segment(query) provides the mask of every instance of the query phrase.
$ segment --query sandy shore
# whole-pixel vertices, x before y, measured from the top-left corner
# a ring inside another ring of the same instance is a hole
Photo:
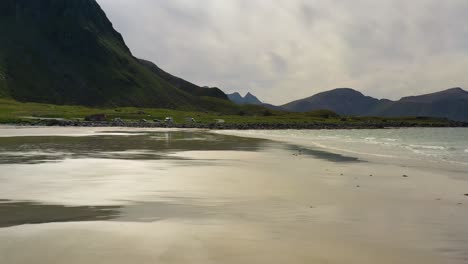
[[[34,201],[45,205],[88,206],[119,206],[119,215],[109,220],[81,222],[75,221],[12,226],[0,229],[0,263],[212,263],[413,263],[468,263],[468,202],[464,196],[468,186],[461,172],[438,170],[379,163],[365,160],[347,159],[346,155],[339,157],[312,152],[308,154],[280,143],[260,141],[257,149],[173,150],[168,152],[166,158],[156,160],[84,158],[34,164],[0,164],[0,198],[15,201]],[[96,132],[92,130],[84,132],[66,128],[62,131],[26,130],[21,132],[23,136],[54,134],[78,136]],[[0,129],[0,136],[9,137],[11,132]]]

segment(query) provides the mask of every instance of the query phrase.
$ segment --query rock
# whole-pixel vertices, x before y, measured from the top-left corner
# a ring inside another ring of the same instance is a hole
[[[406,175],[401,176],[404,178],[408,178],[410,176]]]
[[[85,119],[85,121],[92,122],[102,122],[106,121],[107,118],[105,114],[96,114],[94,115],[86,116]]]

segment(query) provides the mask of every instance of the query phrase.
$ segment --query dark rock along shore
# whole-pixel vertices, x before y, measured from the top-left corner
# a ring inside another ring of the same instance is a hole
[[[250,129],[267,130],[296,129],[374,129],[397,128],[420,127],[468,127],[468,123],[453,121],[445,124],[435,123],[421,123],[399,122],[369,123],[351,124],[353,123],[298,123],[294,124],[274,123],[248,123],[244,124],[214,123],[171,124],[147,122],[126,122],[122,121],[118,122],[101,122],[79,121],[57,120],[41,120],[34,123],[26,123],[12,124],[10,125],[25,126],[51,126],[74,127],[112,127],[167,128],[184,128],[232,130],[252,130]]]

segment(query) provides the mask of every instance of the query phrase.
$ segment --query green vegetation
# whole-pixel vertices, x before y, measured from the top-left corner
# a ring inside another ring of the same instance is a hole
[[[10,98],[23,102],[34,102],[69,105],[81,105],[106,107],[125,106],[157,107],[175,109],[210,110],[228,99],[219,89],[202,88],[166,73],[153,64],[139,60],[133,56],[119,33],[115,29],[95,0],[68,1],[56,0],[1,0],[0,5],[0,34],[3,38],[0,42],[0,98]],[[224,107],[235,107],[231,104]]]
[[[0,99],[0,123],[6,124],[9,123],[33,123],[42,118],[52,118],[72,120],[83,120],[87,116],[95,114],[105,114],[108,121],[119,118],[125,121],[138,121],[144,119],[152,122],[154,119],[163,120],[167,117],[173,117],[176,123],[184,123],[187,117],[192,117],[199,123],[208,124],[215,123],[217,119],[222,119],[228,124],[294,124],[315,123],[362,124],[373,123],[404,122],[420,124],[446,124],[450,122],[445,119],[425,118],[417,117],[395,118],[365,117],[341,117],[333,112],[327,110],[323,110],[305,113],[294,113],[266,110],[261,107],[250,105],[240,106],[238,113],[233,113],[231,109],[224,113],[205,111],[204,112],[163,109],[127,107],[111,108],[96,108],[81,106],[68,106],[34,103],[22,103],[8,99]]]

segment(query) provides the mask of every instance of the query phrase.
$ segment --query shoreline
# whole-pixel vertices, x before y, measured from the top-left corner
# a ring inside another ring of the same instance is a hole
[[[297,145],[305,149],[310,148],[345,156],[349,155],[363,161],[381,164],[394,165],[405,167],[412,167],[422,169],[428,168],[435,171],[443,170],[457,172],[465,172],[468,168],[468,163],[459,161],[451,160],[423,159],[424,155],[420,156],[416,155],[404,156],[400,156],[393,153],[380,153],[377,151],[369,149],[346,147],[342,147],[330,144],[325,140],[317,140],[317,138],[310,138],[280,135],[272,131],[267,131],[263,132],[254,130],[250,131],[236,130],[220,130],[213,133],[234,136],[270,140],[287,144]],[[398,129],[407,129],[402,127],[400,128],[386,128],[390,130],[395,129],[395,131],[390,131],[390,133],[398,133]],[[427,127],[409,127],[408,129],[431,129]],[[328,133],[324,130],[316,133]],[[291,131],[292,134],[300,133]],[[381,149],[385,145],[379,145]],[[384,148],[388,151],[388,145]],[[366,129],[362,129],[364,134]],[[305,129],[303,133],[308,133]],[[361,131],[356,131],[356,133],[361,133]],[[376,129],[374,133],[379,132]],[[333,138],[329,140],[338,140]],[[328,132],[334,131],[330,129]],[[438,129],[436,126],[434,129]]]
[[[274,130],[303,129],[311,130],[332,129],[379,129],[402,128],[447,128],[468,127],[468,123],[459,121],[449,121],[446,123],[426,123],[404,122],[359,123],[248,123],[242,124],[220,123],[167,124],[163,123],[139,122],[104,122],[82,121],[60,120],[53,119],[51,120],[41,120],[37,122],[11,123],[0,124],[0,126],[37,127],[100,127],[145,128],[179,128],[198,129],[221,130]]]

